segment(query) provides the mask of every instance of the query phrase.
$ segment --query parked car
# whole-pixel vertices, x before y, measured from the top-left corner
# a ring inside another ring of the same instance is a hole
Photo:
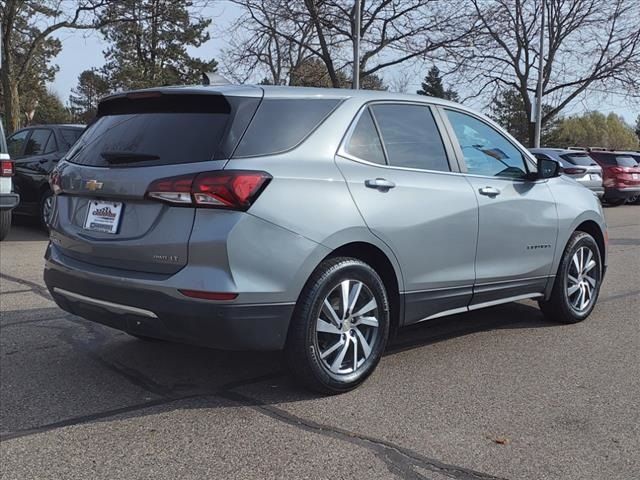
[[[0,241],[4,239],[10,231],[11,227],[12,211],[19,202],[19,196],[13,192],[13,185],[12,178],[14,174],[14,164],[8,153],[4,130],[1,120],[0,122]]]
[[[624,203],[629,199],[634,197],[640,194],[640,167],[634,157],[628,153],[624,152],[598,151],[592,151],[588,154],[602,167],[603,171],[604,184],[605,190],[604,201],[612,205],[620,205]]]
[[[570,150],[551,148],[528,149],[537,159],[551,159],[559,162],[562,168],[562,173],[571,177],[584,186],[588,188],[600,198],[604,195],[604,190],[602,172],[602,168],[585,152],[581,152]]]
[[[640,193],[637,193],[627,198],[627,203],[636,205],[640,205]],[[630,156],[631,157],[640,165],[640,152],[634,151],[627,151],[625,152],[621,152]]]
[[[606,266],[606,228],[599,200],[591,192],[559,173],[557,161],[536,159],[493,121],[461,105],[434,98],[385,92],[255,86],[158,88],[114,95],[100,101],[97,118],[52,172],[55,199],[44,276],[47,287],[61,309],[141,337],[160,338],[226,349],[284,350],[293,375],[306,386],[327,393],[344,392],[357,386],[374,370],[391,333],[406,325],[522,299],[536,299],[547,317],[567,324],[584,320],[594,308]]]
[[[20,194],[21,200],[14,213],[38,218],[42,225],[46,226],[51,210],[52,194],[48,180],[50,173],[60,159],[71,147],[80,136],[85,127],[80,125],[38,125],[21,129],[12,134],[8,139],[8,149],[15,162],[15,175],[14,179],[16,192]]]

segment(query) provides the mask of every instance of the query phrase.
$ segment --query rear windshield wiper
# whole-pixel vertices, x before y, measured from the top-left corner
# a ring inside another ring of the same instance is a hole
[[[157,160],[160,158],[158,155],[141,153],[134,152],[118,151],[107,151],[100,154],[108,163],[113,164],[133,163],[138,162]]]

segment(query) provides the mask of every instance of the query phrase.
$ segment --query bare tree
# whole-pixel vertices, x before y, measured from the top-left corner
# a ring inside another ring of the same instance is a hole
[[[515,89],[521,97],[527,118],[531,118],[538,75],[540,20],[541,9],[545,8],[546,17],[543,80],[543,102],[551,107],[543,111],[542,124],[546,124],[560,113],[569,104],[587,91],[603,93],[614,91],[635,95],[640,94],[640,1],[630,0],[469,0],[475,12],[476,31],[471,45],[464,49],[449,49],[458,76],[474,88],[477,94],[495,98],[498,93],[508,89]],[[529,124],[529,142],[533,142],[534,126]]]
[[[4,0],[0,7],[2,30],[2,68],[0,73],[2,88],[4,111],[6,117],[8,130],[12,131],[19,127],[20,119],[20,97],[25,87],[32,87],[34,77],[41,78],[41,72],[33,68],[35,63],[44,59],[44,65],[38,65],[42,68],[48,68],[47,60],[56,54],[60,48],[59,42],[52,41],[52,35],[63,28],[82,29],[92,29],[97,27],[95,13],[107,4],[107,0],[78,0],[70,9],[60,0]]]
[[[272,74],[277,71],[278,77],[273,83],[282,83],[297,63],[279,62],[283,57],[279,54],[294,51],[298,54],[293,58],[298,62],[315,57],[324,63],[332,86],[341,87],[341,73],[352,71],[353,65],[351,52],[355,35],[354,0],[232,0],[246,12],[235,26],[236,35],[231,49],[227,51],[227,69],[237,69],[240,65],[263,68]],[[460,8],[461,0],[360,0],[362,19],[360,35],[361,39],[361,56],[359,68],[363,79],[370,75],[378,74],[386,68],[432,55],[444,46],[460,46],[468,34],[471,15]],[[245,34],[238,33],[239,27],[245,29]]]

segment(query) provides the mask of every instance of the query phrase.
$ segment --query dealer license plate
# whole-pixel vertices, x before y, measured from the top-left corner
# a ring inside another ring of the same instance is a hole
[[[118,202],[92,201],[89,202],[86,220],[84,225],[84,229],[103,233],[116,234],[118,230],[122,209],[122,203]]]

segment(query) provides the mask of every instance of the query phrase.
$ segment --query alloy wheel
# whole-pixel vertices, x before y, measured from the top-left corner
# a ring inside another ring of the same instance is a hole
[[[594,253],[588,246],[581,246],[574,254],[571,261],[567,275],[567,284],[566,289],[567,297],[572,308],[578,312],[582,312],[588,309],[594,300],[598,279],[598,272],[596,259],[594,257]]]
[[[53,208],[53,195],[49,195],[44,198],[42,205],[42,220],[45,225],[49,225],[52,212]]]
[[[365,363],[370,356],[378,336],[379,320],[379,314],[377,302],[371,290],[362,282],[358,280],[343,280],[340,284],[333,288],[324,299],[320,313],[316,321],[316,340],[321,359],[325,367],[334,374],[349,374],[354,372]]]

